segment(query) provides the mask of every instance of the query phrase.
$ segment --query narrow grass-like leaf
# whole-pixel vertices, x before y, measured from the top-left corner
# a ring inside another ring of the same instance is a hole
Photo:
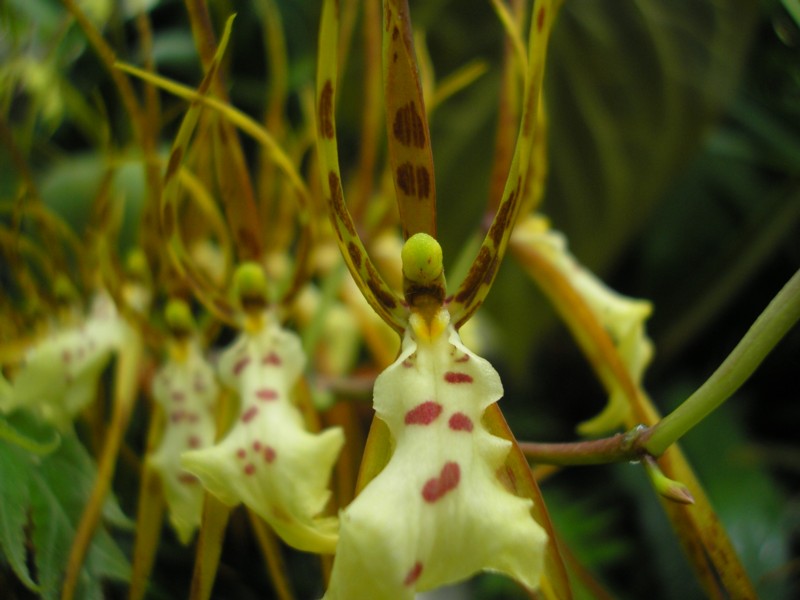
[[[389,156],[404,239],[421,232],[436,237],[436,202],[434,168],[428,123],[414,48],[408,4],[407,0],[384,0],[383,55],[384,87]]]
[[[62,600],[71,600],[77,592],[82,568],[99,523],[104,505],[110,489],[120,449],[131,415],[139,389],[139,377],[143,352],[143,341],[139,333],[131,328],[123,344],[115,365],[112,413],[102,451],[98,461],[97,472],[90,492],[82,507],[82,513],[76,529],[69,553],[62,592]]]
[[[338,75],[337,56],[339,23],[336,2],[326,1],[323,8],[320,30],[316,99],[317,103],[317,141],[324,193],[328,199],[331,217],[342,255],[361,292],[378,315],[400,334],[405,329],[407,316],[400,300],[382,278],[370,259],[358,234],[344,199],[338,155],[335,121],[335,103]]]
[[[223,194],[225,212],[229,222],[240,260],[256,260],[261,256],[263,249],[263,242],[255,195],[242,148],[236,132],[232,124],[226,121],[216,123],[216,134],[215,145],[221,146],[221,152],[215,155],[215,165]],[[216,44],[211,26],[211,16],[206,2],[198,0],[184,0],[190,20],[193,35],[204,69],[212,74],[209,80],[211,93],[227,102],[227,93],[219,76],[222,53]],[[223,34],[223,38],[229,34],[230,18]]]
[[[193,285],[201,302],[218,317],[232,324],[235,312],[226,295],[219,292],[205,276],[193,265],[177,229],[177,176],[171,174],[170,169],[178,169],[179,165],[173,163],[181,160],[188,148],[188,144],[198,120],[200,107],[207,107],[219,113],[223,119],[245,132],[264,147],[270,157],[287,178],[291,189],[298,203],[298,221],[300,233],[295,252],[295,269],[290,283],[280,302],[286,306],[290,303],[307,280],[311,266],[309,260],[316,227],[312,218],[310,192],[295,168],[292,161],[269,132],[247,115],[216,98],[206,95],[208,88],[205,77],[197,91],[159,76],[147,73],[129,65],[118,63],[117,68],[135,75],[191,102],[190,108],[184,118],[187,130],[183,132],[183,125],[176,138],[167,170],[163,209],[165,235],[169,227],[171,233],[169,247],[175,258],[177,266]],[[232,16],[218,49],[224,50],[223,42],[227,42]],[[166,217],[171,211],[172,217]]]
[[[152,568],[156,555],[163,522],[164,498],[160,476],[149,461],[145,460],[142,467],[137,512],[136,538],[134,548],[129,600],[138,600],[145,597]],[[164,424],[164,416],[163,411],[158,404],[154,403],[150,420],[146,448],[148,456],[152,453],[156,447]]]
[[[560,2],[556,0],[540,0],[534,3],[531,20],[528,61],[522,117],[516,146],[503,194],[493,221],[469,273],[452,298],[449,308],[455,328],[460,328],[474,313],[484,300],[493,282],[502,259],[526,188],[530,163],[530,157],[536,130],[535,126],[541,94],[548,41]]]

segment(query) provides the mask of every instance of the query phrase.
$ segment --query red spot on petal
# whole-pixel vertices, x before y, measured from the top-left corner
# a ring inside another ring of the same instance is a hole
[[[270,446],[266,446],[264,450],[264,459],[265,459],[267,463],[271,463],[275,460],[276,456],[276,453],[274,449]]]
[[[240,358],[234,365],[233,368],[233,374],[238,376],[247,365],[251,362],[251,358],[247,356]]]
[[[178,410],[173,412],[170,414],[170,421],[173,423],[178,423],[180,422],[184,419],[186,415],[185,411],[182,410]]]
[[[410,424],[427,425],[434,421],[441,413],[443,409],[441,404],[431,401],[427,401],[408,411],[405,416],[405,424],[410,425]]]
[[[417,561],[407,574],[403,582],[404,586],[410,586],[414,584],[419,578],[423,570],[423,566],[421,562]]]
[[[464,354],[464,355],[455,360],[454,362],[458,363],[462,363],[467,362],[470,360],[470,356],[468,354]]]
[[[198,414],[196,413],[187,413],[189,412],[185,413],[185,419],[190,423],[196,423],[198,422],[200,418]]]
[[[280,366],[282,363],[280,356],[273,351],[271,351],[261,359],[261,364],[266,365],[271,365]]]
[[[61,358],[64,363],[69,364],[72,360],[72,355],[70,351],[68,350],[64,350],[61,355]]]
[[[433,503],[440,499],[449,492],[456,488],[460,481],[460,468],[458,464],[454,462],[447,462],[443,467],[439,476],[429,479],[425,484],[422,490],[422,496],[426,502]]]
[[[244,459],[246,456],[246,451],[242,448],[241,448],[237,450],[236,454],[237,458],[242,459]]]
[[[201,441],[199,437],[194,435],[192,435],[188,437],[187,443],[190,448],[196,448],[200,447],[201,443]]]
[[[541,31],[543,27],[545,14],[545,9],[544,7],[540,7],[540,8],[537,15],[537,31],[541,32]]]
[[[252,463],[248,463],[244,468],[244,473],[247,475],[253,475],[255,471],[255,467]]]
[[[462,431],[471,432],[474,426],[472,421],[466,414],[459,412],[455,412],[450,418],[448,422],[450,429],[457,431]]]
[[[183,473],[178,476],[179,482],[183,484],[194,484],[198,482],[197,478],[195,476],[188,473]]]
[[[256,391],[255,394],[258,399],[264,401],[269,401],[276,400],[279,396],[277,391],[273,389],[267,388],[263,388]]]
[[[253,419],[258,413],[258,407],[252,406],[245,411],[241,418],[242,422],[247,423]]]
[[[410,368],[414,366],[414,362],[413,361],[409,359],[406,359],[401,363],[403,367],[408,368]]]
[[[258,452],[261,450],[262,446],[260,442],[256,440],[257,441],[254,441],[252,446],[254,451],[257,452]]]
[[[201,379],[196,379],[193,384],[193,388],[195,392],[200,393],[201,393],[205,392],[207,388],[205,382]]]
[[[175,402],[183,402],[185,399],[185,394],[181,391],[173,391],[171,394],[171,399]]]
[[[446,382],[458,384],[459,383],[473,383],[473,377],[465,373],[449,371],[445,373],[444,378]]]

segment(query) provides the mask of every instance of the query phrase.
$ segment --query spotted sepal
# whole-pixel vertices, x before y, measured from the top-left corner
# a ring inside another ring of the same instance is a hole
[[[529,39],[528,58],[522,116],[515,149],[505,186],[495,217],[467,276],[451,299],[449,308],[455,328],[460,328],[474,313],[486,297],[495,277],[508,243],[511,232],[514,226],[526,185],[535,135],[538,108],[541,97],[547,45],[559,2],[555,0],[537,0],[533,7]]]
[[[27,352],[23,364],[0,401],[0,407],[5,413],[24,407],[40,415],[43,419],[62,429],[70,427],[73,421],[95,398],[100,375],[109,362],[113,354],[124,342],[129,327],[119,315],[110,297],[105,294],[100,294],[95,298],[89,317],[79,325],[56,331],[44,338]]]
[[[162,479],[171,524],[182,544],[188,544],[201,522],[204,491],[197,478],[183,469],[180,464],[180,456],[185,451],[207,447],[213,444],[215,434],[214,411],[219,390],[213,369],[203,355],[198,344],[192,341],[181,341],[184,347],[166,362],[153,379],[153,397],[161,406],[166,417],[164,431],[159,447],[148,460]]]
[[[331,428],[317,434],[307,431],[302,415],[289,396],[304,367],[305,359],[299,338],[266,317],[263,329],[253,333],[244,333],[220,357],[219,372],[222,383],[239,395],[240,407],[236,422],[224,438],[213,447],[185,452],[181,462],[185,469],[198,477],[205,488],[227,505],[242,503],[265,519],[287,544],[302,550],[330,554],[337,544],[337,519],[318,516],[329,500],[328,483],[333,465],[343,445],[344,437],[341,428]]]
[[[414,47],[407,0],[384,0],[383,55],[385,114],[387,122],[389,160],[391,166],[404,238],[408,238],[416,233],[424,233],[436,237],[436,202],[433,159],[427,118]]]
[[[317,143],[324,195],[328,198],[329,211],[342,255],[361,292],[378,315],[400,334],[404,331],[407,321],[407,313],[400,299],[385,282],[370,259],[360,238],[345,202],[339,165],[335,120],[335,102],[338,77],[337,57],[339,20],[337,2],[333,0],[326,0],[323,7],[320,32],[316,97],[317,119]]]
[[[229,300],[214,284],[205,273],[194,265],[189,252],[182,240],[179,225],[178,208],[181,191],[179,172],[198,122],[203,105],[198,101],[193,101],[185,114],[171,149],[164,177],[163,193],[161,199],[161,232],[167,242],[167,247],[175,265],[179,272],[191,285],[197,297],[211,312],[224,321],[230,323],[234,323],[234,310]],[[204,96],[208,94],[218,71],[230,37],[233,20],[233,15],[227,22],[216,52],[197,90],[197,95]]]
[[[388,464],[341,514],[340,540],[326,599],[369,598],[390,600],[412,599],[415,593],[463,580],[482,570],[501,571],[532,590],[539,586],[547,537],[531,515],[532,501],[510,493],[498,477],[513,444],[488,432],[483,423],[484,412],[503,395],[499,376],[489,363],[464,347],[455,329],[450,326],[432,341],[417,340],[411,328],[406,334],[399,358],[375,380],[374,403],[377,417],[387,424],[395,445]]]

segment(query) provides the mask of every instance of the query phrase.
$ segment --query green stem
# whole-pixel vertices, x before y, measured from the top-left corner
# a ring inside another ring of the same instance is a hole
[[[800,270],[798,270],[765,309],[731,353],[709,379],[674,411],[645,433],[641,441],[643,448],[652,455],[658,456],[731,396],[750,376],[774,347],[797,322],[800,318]]]

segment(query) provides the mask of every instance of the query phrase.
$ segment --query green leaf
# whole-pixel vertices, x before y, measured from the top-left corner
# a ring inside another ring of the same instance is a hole
[[[40,456],[4,440],[0,440],[0,547],[20,580],[33,590],[37,588],[26,565],[27,528],[30,520],[30,539],[38,580],[38,590],[43,598],[57,598],[73,538],[95,477],[95,464],[73,432],[62,433],[62,442],[56,450],[45,456]],[[130,575],[129,563],[107,531],[100,529],[92,542],[82,576],[78,598],[102,598],[101,578],[109,578],[126,581]],[[28,437],[35,439],[45,439],[54,435],[54,431],[47,431],[24,412],[17,412],[8,419],[14,427]],[[116,503],[111,499],[105,508],[105,514],[118,522],[127,521]]]
[[[697,150],[708,125],[718,117],[721,109],[731,98],[744,63],[758,5],[744,0],[722,3],[706,0],[697,2],[634,0],[627,2],[566,3],[553,34],[553,62],[546,85],[551,129],[551,172],[545,209],[558,227],[568,234],[576,254],[586,260],[591,269],[607,265],[641,226],[673,177],[685,165],[686,157]]]
[[[30,501],[29,491],[30,477],[26,462],[25,452],[5,441],[0,439],[0,548],[7,559],[14,572],[29,589],[36,590],[37,586],[31,577],[26,562],[25,536],[24,529],[27,522],[27,511]]]

